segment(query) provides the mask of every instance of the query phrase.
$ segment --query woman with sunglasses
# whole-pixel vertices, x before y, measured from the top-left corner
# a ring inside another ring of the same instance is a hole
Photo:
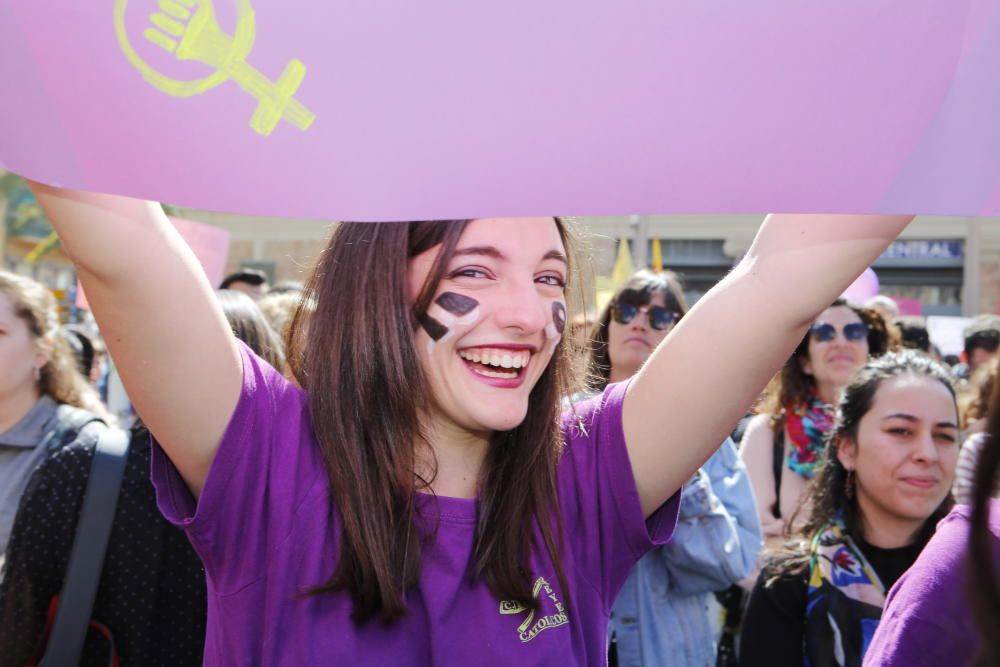
[[[805,486],[814,474],[827,430],[832,426],[832,406],[836,404],[844,388],[870,357],[876,357],[886,352],[889,338],[884,320],[876,311],[861,308],[841,298],[837,300],[814,320],[806,334],[769,386],[757,414],[748,424],[743,441],[742,454],[750,476],[765,537],[773,547],[788,533],[787,518],[794,513]]]
[[[859,667],[880,621],[888,590],[913,563],[952,504],[950,492],[959,450],[958,411],[951,372],[919,352],[889,353],[866,364],[844,390],[815,475],[809,484],[802,509],[806,519],[798,541],[771,554],[752,592],[741,635],[740,664],[744,667],[768,666]]]
[[[588,368],[596,389],[601,392],[607,384],[623,381],[633,376],[688,309],[679,278],[672,272],[653,273],[642,269],[634,275],[610,300],[598,319],[589,343],[585,347],[589,352]]]
[[[648,552],[631,571],[613,606],[609,631],[611,642],[608,660],[613,667],[638,667],[662,664],[697,667],[715,663],[718,637],[707,611],[710,596],[738,582],[752,571],[763,542],[749,479],[732,440],[727,440],[682,488],[678,523],[671,543]],[[626,381],[636,373],[688,309],[679,279],[673,272],[653,273],[644,270],[635,274],[612,298],[596,323],[590,348],[589,372],[595,380],[594,392],[602,392],[610,382]]]
[[[609,610],[628,573],[645,552],[668,541],[676,521],[679,489],[707,460],[800,337],[813,313],[843,291],[909,222],[910,217],[777,215],[766,220],[745,259],[682,320],[636,375],[559,418],[568,372],[564,333],[573,259],[570,224],[552,217],[339,224],[317,266],[304,299],[313,312],[292,324],[290,358],[300,389],[234,340],[198,264],[156,203],[34,186],[40,202],[71,256],[130,396],[155,438],[152,473],[162,511],[185,529],[205,565],[209,594],[205,664],[356,664],[397,666],[600,664],[606,662]]]

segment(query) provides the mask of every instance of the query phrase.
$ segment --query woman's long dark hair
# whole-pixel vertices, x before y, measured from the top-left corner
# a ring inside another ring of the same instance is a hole
[[[983,641],[977,664],[994,666],[1000,664],[1000,635],[996,632],[1000,625],[1000,575],[995,566],[996,539],[991,533],[989,524],[990,500],[997,491],[997,479],[1000,472],[1000,386],[994,385],[989,415],[986,441],[980,453],[974,476],[972,511],[969,542],[970,575],[968,579],[968,590],[975,618],[980,630]]]
[[[832,521],[838,512],[843,511],[843,520],[848,534],[854,539],[864,539],[863,523],[856,493],[848,496],[848,474],[837,454],[839,443],[845,439],[861,447],[857,439],[860,420],[871,410],[878,388],[887,380],[907,375],[921,376],[936,380],[946,387],[954,400],[956,396],[952,375],[945,367],[923,354],[912,350],[891,352],[868,362],[856,375],[846,388],[837,408],[834,426],[826,433],[824,453],[815,475],[806,488],[798,508],[808,507],[811,511],[799,532],[800,541],[798,545],[778,551],[775,578],[786,572],[802,572],[808,564],[808,549],[805,543]],[[925,521],[916,541],[922,545],[931,538],[936,525],[951,509],[953,501],[950,492],[944,500]],[[788,525],[796,525],[794,514]]]
[[[788,406],[803,406],[811,391],[816,387],[813,377],[805,373],[801,363],[808,357],[808,351],[810,332],[807,332],[783,367],[769,384],[757,413],[771,416],[770,425],[775,431],[784,427],[785,411]],[[844,307],[851,309],[869,328],[868,342],[869,358],[879,357],[889,350],[890,336],[886,321],[875,309],[863,308],[843,298],[838,298],[827,308]]]
[[[288,360],[299,384],[308,391],[312,423],[329,476],[332,500],[342,526],[337,566],[330,579],[311,592],[347,591],[353,599],[353,618],[358,624],[377,617],[386,624],[405,614],[404,593],[418,582],[421,542],[414,524],[414,493],[431,481],[417,478],[416,453],[422,435],[421,416],[429,409],[429,390],[414,341],[418,315],[429,307],[468,220],[398,223],[343,223],[336,229],[315,270],[286,339],[290,346]],[[527,417],[516,429],[494,433],[479,486],[477,527],[470,578],[482,578],[498,600],[515,600],[532,610],[538,606],[532,595],[529,560],[532,552],[533,524],[537,522],[544,544],[533,547],[548,551],[564,594],[570,598],[560,560],[562,525],[556,489],[556,469],[562,441],[558,423],[561,396],[571,390],[565,349],[561,344],[530,394]],[[442,249],[415,303],[409,303],[406,267],[412,258],[439,245]],[[571,235],[562,220],[555,220],[568,254],[572,257]]]
[[[647,306],[658,295],[663,297],[667,308],[679,312],[682,317],[688,312],[688,306],[679,276],[670,270],[657,273],[644,269],[635,273],[612,297],[601,313],[591,333],[588,355],[588,382],[592,391],[601,391],[609,383],[611,371],[611,362],[608,347],[608,332],[611,316],[611,306],[617,303],[624,303],[640,307]]]

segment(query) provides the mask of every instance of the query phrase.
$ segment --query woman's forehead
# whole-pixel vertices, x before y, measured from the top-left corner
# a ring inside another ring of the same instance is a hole
[[[0,290],[0,322],[8,322],[12,319],[17,317],[14,308],[14,302],[7,294]]]
[[[907,373],[902,375],[885,379],[880,383],[874,395],[870,413],[874,413],[880,417],[885,415],[899,413],[911,414],[918,418],[937,421],[946,420],[954,420],[957,410],[954,397],[946,386],[939,380],[923,375]]]
[[[816,323],[828,323],[833,324],[857,322],[861,321],[860,316],[851,308],[847,306],[833,306],[823,311],[816,320]]]
[[[651,285],[645,289],[636,289],[632,288],[626,289],[621,292],[616,300],[620,302],[636,306],[655,305],[666,306],[667,302],[666,296],[664,290],[660,289],[653,289]]]

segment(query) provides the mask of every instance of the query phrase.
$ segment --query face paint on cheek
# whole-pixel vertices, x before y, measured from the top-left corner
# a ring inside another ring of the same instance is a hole
[[[565,327],[566,317],[566,312],[565,305],[561,302],[557,301],[552,303],[552,320],[545,328],[545,335],[550,341],[550,352],[554,351],[556,347],[561,339]]]
[[[472,325],[478,320],[479,314],[478,308],[479,302],[474,299],[457,293],[445,292],[438,297],[435,303],[437,307],[433,316],[429,313],[425,313],[418,318],[421,325],[427,332],[430,338],[428,342],[428,353],[432,355],[438,343],[450,337],[456,329]]]
[[[564,333],[566,318],[566,309],[564,303],[556,301],[552,305],[553,322],[558,333],[560,336]]]
[[[420,324],[428,334],[434,343],[444,337],[450,331],[446,326],[426,313],[419,315],[418,320]]]
[[[460,317],[468,314],[479,305],[478,301],[470,297],[452,292],[444,292],[436,299],[436,303],[442,308],[453,315]]]

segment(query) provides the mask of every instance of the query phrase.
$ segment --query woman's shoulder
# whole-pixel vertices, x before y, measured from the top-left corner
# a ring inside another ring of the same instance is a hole
[[[308,403],[308,392],[273,367],[241,341],[237,341],[243,363],[243,374],[240,403],[235,412],[240,412],[240,408],[252,407],[255,411],[269,408],[271,413],[287,417],[289,408],[304,408]]]
[[[740,452],[744,460],[751,459],[756,461],[769,460],[775,444],[776,432],[772,414],[761,413],[753,416],[747,424],[741,443]]]
[[[561,421],[561,429],[564,441],[568,444],[574,441],[592,439],[602,421],[614,420],[616,416],[620,423],[620,413],[628,382],[607,385],[603,390],[580,392],[564,400]]]
[[[761,572],[757,583],[767,589],[776,588],[788,590],[801,587],[804,592],[808,584],[809,574],[809,555],[807,546],[804,542],[792,541],[766,551],[762,558]]]
[[[764,557],[764,563],[753,590],[752,596],[756,599],[755,608],[769,608],[778,614],[793,618],[800,618],[804,614],[807,601],[809,576],[807,554],[804,545],[793,544],[768,552]]]
[[[775,436],[776,430],[775,419],[773,415],[766,413],[759,413],[752,416],[747,424],[744,436],[744,442],[753,437],[771,439]]]
[[[774,581],[778,580],[787,581],[799,580],[806,581],[808,577],[808,548],[805,542],[796,540],[788,542],[779,547],[767,550],[762,557],[761,579],[767,581]]]

